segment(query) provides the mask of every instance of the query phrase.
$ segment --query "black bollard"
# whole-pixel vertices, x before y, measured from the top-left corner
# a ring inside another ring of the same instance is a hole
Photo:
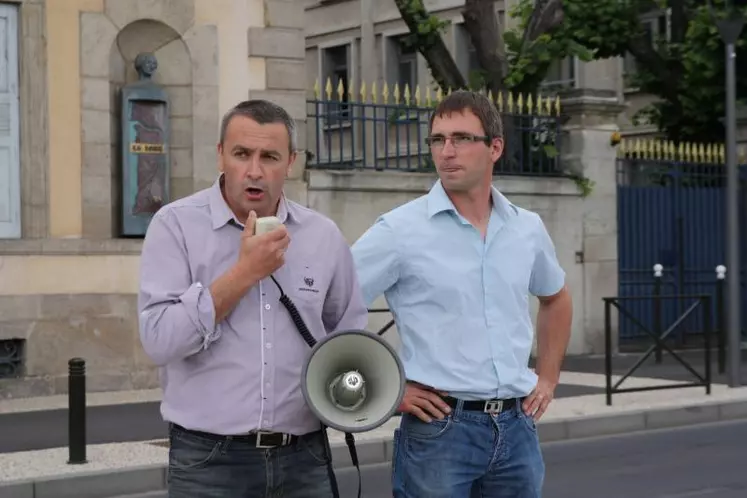
[[[68,464],[83,464],[87,463],[86,456],[86,393],[85,360],[78,358],[69,359],[69,391],[68,396],[69,400],[68,413],[68,435],[69,457]]]

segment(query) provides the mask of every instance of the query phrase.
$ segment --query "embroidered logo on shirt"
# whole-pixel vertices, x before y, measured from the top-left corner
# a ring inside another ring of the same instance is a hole
[[[318,293],[319,291],[318,290],[313,288],[315,280],[311,277],[304,277],[303,280],[305,287],[299,287],[299,291],[306,292]]]

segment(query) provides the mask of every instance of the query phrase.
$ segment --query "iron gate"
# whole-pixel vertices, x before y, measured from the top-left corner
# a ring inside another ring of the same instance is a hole
[[[661,264],[664,268],[661,291],[665,295],[713,295],[716,287],[716,266],[726,264],[726,181],[722,155],[714,148],[681,148],[675,153],[673,145],[668,151],[666,145],[663,151],[652,147],[627,151],[623,148],[617,162],[618,262],[619,271],[618,297],[652,295],[654,284],[654,264]],[[702,316],[698,314],[683,323],[679,333],[673,339],[681,344],[702,333]],[[662,306],[662,320],[665,327],[683,313],[690,303],[679,300],[667,300]],[[620,344],[641,338],[641,332],[629,318],[620,315],[618,325]],[[640,300],[630,305],[631,311],[641,323],[653,323],[653,300]],[[747,258],[747,230],[741,230],[742,269]],[[742,192],[746,192],[747,166],[740,167]],[[742,275],[742,310],[747,306],[744,269]],[[746,213],[744,195],[740,195],[740,213]],[[716,330],[715,309],[710,313],[713,318],[712,330]],[[727,269],[727,279],[733,272]]]

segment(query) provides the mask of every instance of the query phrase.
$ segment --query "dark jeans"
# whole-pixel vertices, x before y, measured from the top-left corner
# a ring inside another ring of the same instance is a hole
[[[534,421],[522,412],[519,405],[494,416],[482,412],[461,410],[461,403],[444,420],[425,423],[411,415],[404,415],[394,437],[393,488],[395,498],[540,498],[544,475],[544,463]]]
[[[293,445],[269,449],[260,449],[247,442],[229,438],[219,440],[187,432],[177,427],[172,427],[170,433],[170,447],[168,477],[168,498],[333,498],[332,483],[330,476],[331,460],[327,453],[323,431],[302,437]]]

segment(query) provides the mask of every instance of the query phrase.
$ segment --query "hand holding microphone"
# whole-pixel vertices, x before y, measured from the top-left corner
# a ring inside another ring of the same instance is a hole
[[[258,220],[255,212],[251,211],[247,219],[241,238],[241,244],[239,256],[239,264],[245,267],[260,279],[266,278],[284,264],[284,255],[290,242],[290,238],[287,229],[277,218],[271,217]]]

